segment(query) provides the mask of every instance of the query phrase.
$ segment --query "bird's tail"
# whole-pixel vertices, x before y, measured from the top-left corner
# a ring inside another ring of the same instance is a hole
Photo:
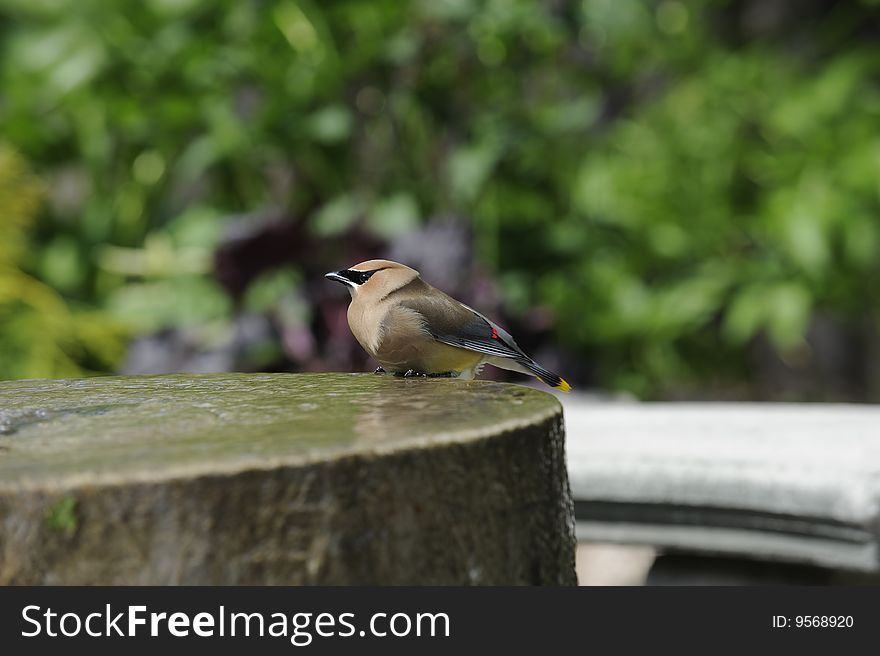
[[[564,392],[569,392],[571,388],[570,384],[560,376],[545,369],[532,360],[526,360],[521,362],[521,364],[544,383],[554,388]]]
[[[488,357],[485,361],[495,366],[535,376],[547,385],[565,392],[571,391],[571,386],[562,377],[543,368],[534,361],[527,357],[512,358],[492,357]]]

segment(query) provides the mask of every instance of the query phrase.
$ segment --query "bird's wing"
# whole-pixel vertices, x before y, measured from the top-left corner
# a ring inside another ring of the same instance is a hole
[[[446,344],[493,356],[531,362],[530,358],[523,352],[508,332],[472,308],[451,298],[439,291],[428,296],[412,297],[401,301],[401,305],[414,310],[424,317],[426,329],[436,341]]]

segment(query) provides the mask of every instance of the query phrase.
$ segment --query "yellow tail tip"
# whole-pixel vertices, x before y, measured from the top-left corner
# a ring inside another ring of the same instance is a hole
[[[560,377],[560,383],[554,387],[564,392],[569,392],[572,388],[570,384],[566,381]]]

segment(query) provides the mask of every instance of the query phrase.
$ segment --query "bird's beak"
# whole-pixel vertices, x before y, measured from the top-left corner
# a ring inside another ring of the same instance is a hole
[[[325,274],[325,278],[339,282],[347,286],[353,286],[353,282],[344,276],[339,272],[330,272]]]

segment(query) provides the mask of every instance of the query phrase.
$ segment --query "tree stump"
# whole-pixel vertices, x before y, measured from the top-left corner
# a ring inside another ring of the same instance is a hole
[[[372,374],[218,374],[90,378],[79,380],[27,380],[0,384],[0,584],[574,584],[574,519],[565,463],[562,409],[553,395],[520,386],[482,381],[404,379]]]

